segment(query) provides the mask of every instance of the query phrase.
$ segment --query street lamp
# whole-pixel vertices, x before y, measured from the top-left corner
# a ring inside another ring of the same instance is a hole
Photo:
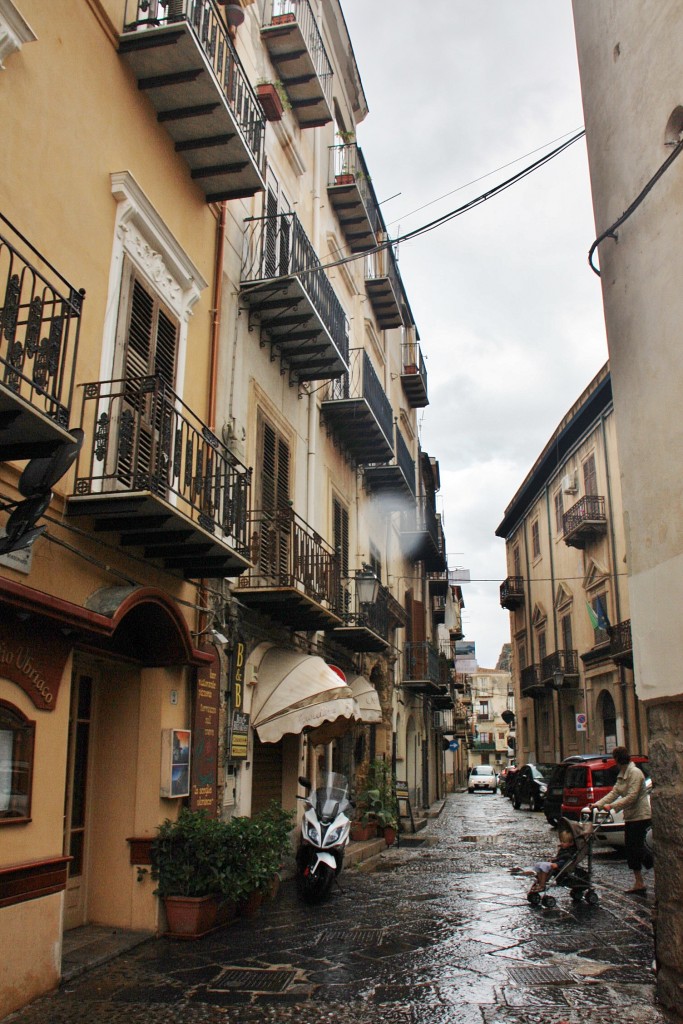
[[[375,604],[378,596],[380,583],[378,578],[371,566],[364,564],[362,570],[358,570],[355,575],[357,596],[360,605],[365,605]]]
[[[556,668],[553,672],[553,682],[552,684],[554,689],[559,691],[562,687],[564,682],[564,673],[561,668]]]

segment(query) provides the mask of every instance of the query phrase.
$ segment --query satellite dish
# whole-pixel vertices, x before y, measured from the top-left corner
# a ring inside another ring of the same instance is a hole
[[[515,714],[509,710],[504,710],[501,715],[502,720],[508,724],[508,725],[515,721]]]
[[[48,490],[47,494],[40,494],[26,499],[18,504],[9,517],[6,524],[6,536],[0,540],[0,554],[6,554],[13,551],[20,550],[32,543],[44,532],[46,526],[35,528],[36,520],[42,516],[49,505],[52,498],[52,492]]]
[[[42,525],[28,530],[17,538],[6,537],[0,538],[0,555],[23,550],[33,544],[36,539],[44,533],[47,528],[47,524]]]
[[[53,454],[47,457],[31,459],[24,469],[19,480],[18,487],[19,491],[25,498],[29,498],[50,492],[55,483],[63,476],[75,461],[81,449],[84,439],[84,431],[78,427],[68,432],[75,438],[72,442],[65,442],[59,446]]]

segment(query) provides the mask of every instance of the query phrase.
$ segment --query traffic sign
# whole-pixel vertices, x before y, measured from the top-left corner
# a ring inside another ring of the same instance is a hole
[[[587,717],[585,713],[577,713],[575,717],[576,717],[576,731],[587,731]]]
[[[457,751],[459,748],[459,741],[455,739],[454,739],[449,742],[449,750],[453,751]]]

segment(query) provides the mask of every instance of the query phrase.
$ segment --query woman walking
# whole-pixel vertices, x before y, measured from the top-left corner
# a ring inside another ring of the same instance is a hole
[[[646,786],[645,776],[635,763],[631,761],[629,753],[625,747],[621,746],[613,750],[612,755],[619,767],[617,778],[612,790],[592,806],[598,809],[613,810],[622,810],[625,824],[625,849],[628,867],[634,872],[634,885],[625,891],[630,894],[644,895],[647,889],[642,876],[643,867],[650,868],[654,865],[650,851],[645,848],[644,840],[651,823],[650,801]]]

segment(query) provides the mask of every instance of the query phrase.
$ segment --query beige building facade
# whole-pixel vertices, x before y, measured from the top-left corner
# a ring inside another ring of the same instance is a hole
[[[683,996],[683,897],[680,884],[683,863],[681,836],[683,693],[675,655],[680,634],[683,540],[679,521],[683,486],[677,464],[683,436],[679,389],[683,370],[678,326],[680,249],[677,228],[683,165],[679,158],[683,113],[679,69],[680,46],[683,41],[683,13],[674,0],[596,4],[586,0],[573,0],[574,17],[597,236],[605,238],[593,247],[593,263],[600,271],[612,379],[622,482],[637,693],[647,707],[654,789],[652,802],[656,855],[658,993],[663,1003],[680,1012]]]
[[[496,534],[506,540],[508,576],[500,588],[501,606],[510,611],[513,675],[517,710],[516,738],[518,762],[554,763],[574,754],[609,753],[616,744],[625,744],[633,753],[647,753],[647,735],[643,708],[636,695],[627,578],[628,565],[623,523],[620,476],[609,365],[605,365],[564,417],[507,509]]]
[[[333,767],[360,781],[372,759],[389,760],[420,808],[444,790],[442,737],[436,716],[452,708],[450,677],[437,648],[448,584],[443,525],[437,511],[438,461],[421,450],[416,413],[428,404],[427,378],[418,331],[355,134],[368,109],[338,0],[272,0],[226,5],[210,0],[65,0],[1,0],[4,138],[0,179],[0,498],[0,932],[6,978],[0,997],[0,1016],[59,984],[63,932],[91,922],[153,934],[165,927],[149,869],[149,846],[159,823],[186,805],[216,815],[251,814],[274,799],[294,810],[298,776]]]

